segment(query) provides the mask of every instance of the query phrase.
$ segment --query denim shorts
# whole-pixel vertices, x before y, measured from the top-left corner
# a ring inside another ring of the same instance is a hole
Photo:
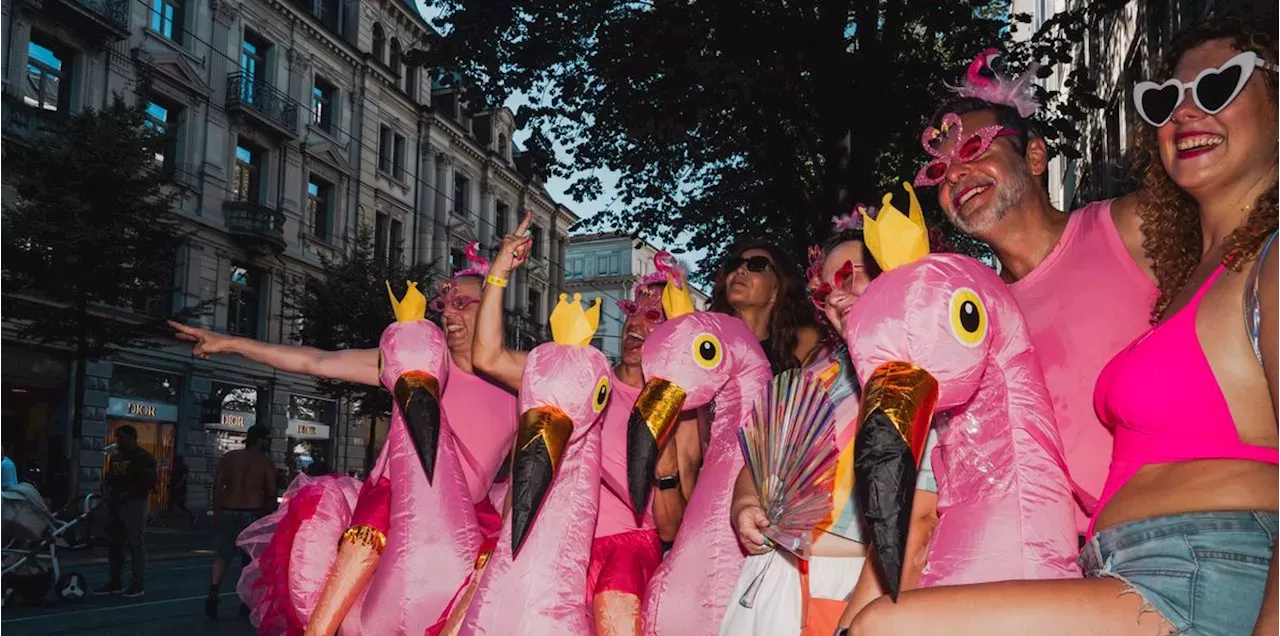
[[[1143,611],[1155,610],[1174,627],[1174,634],[1237,636],[1251,634],[1262,604],[1277,530],[1278,516],[1271,512],[1205,512],[1163,516],[1119,524],[1096,533],[1086,544],[1079,560],[1087,578],[1113,577],[1122,580],[1144,600]]]

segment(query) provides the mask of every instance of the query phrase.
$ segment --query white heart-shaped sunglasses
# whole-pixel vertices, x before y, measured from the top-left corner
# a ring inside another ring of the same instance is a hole
[[[1238,54],[1220,67],[1203,69],[1193,81],[1185,83],[1172,78],[1160,83],[1145,81],[1136,84],[1133,91],[1134,104],[1139,115],[1152,126],[1159,127],[1167,124],[1178,107],[1184,101],[1187,90],[1191,90],[1194,103],[1207,114],[1215,114],[1226,108],[1242,90],[1257,66],[1277,73],[1277,66],[1259,58],[1255,52],[1250,51]]]

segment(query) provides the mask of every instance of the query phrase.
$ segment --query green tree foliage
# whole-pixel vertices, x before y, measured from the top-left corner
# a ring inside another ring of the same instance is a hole
[[[406,281],[417,281],[419,290],[429,297],[435,292],[435,278],[429,264],[417,264],[408,267],[379,257],[376,253],[371,229],[366,225],[359,228],[355,239],[346,253],[336,258],[322,258],[322,275],[299,277],[284,295],[287,317],[300,320],[301,326],[297,338],[302,344],[327,350],[358,349],[376,349],[384,329],[395,320],[386,287],[388,280],[398,298],[402,298],[407,288]],[[354,400],[356,414],[363,416],[385,416],[391,412],[390,394],[383,388],[335,381],[320,380],[321,390],[332,398]]]
[[[49,118],[43,113],[24,112],[41,120],[40,130],[24,141],[5,145],[3,169],[15,195],[4,203],[3,242],[4,318],[18,327],[20,339],[68,352],[77,369],[74,380],[73,437],[78,444],[83,422],[83,391],[86,363],[126,348],[147,348],[160,345],[166,316],[183,321],[207,310],[207,302],[170,312],[175,290],[176,256],[187,237],[175,208],[185,193],[175,181],[172,172],[156,159],[171,148],[170,139],[148,127],[143,104],[131,106],[118,97],[105,107],[64,118]]]
[[[924,159],[919,140],[924,124],[978,52],[1012,42],[1008,0],[818,0],[810,3],[769,0],[714,1],[536,0],[489,2],[445,1],[439,23],[449,29],[431,62],[467,90],[476,109],[503,103],[511,94],[524,93],[532,101],[517,112],[519,123],[536,131],[528,146],[543,155],[556,143],[568,156],[550,161],[551,173],[573,178],[570,193],[580,201],[601,196],[600,168],[619,172],[618,197],[593,223],[643,231],[664,242],[687,237],[691,247],[719,255],[730,242],[749,236],[770,237],[801,259],[805,246],[828,235],[831,216],[849,211],[855,202],[880,203],[880,196],[914,175]],[[1036,54],[1069,55],[1076,23],[1063,19],[1072,28],[1047,31]],[[945,230],[951,246],[971,253],[983,247]],[[921,196],[935,223],[942,223],[930,188]]]

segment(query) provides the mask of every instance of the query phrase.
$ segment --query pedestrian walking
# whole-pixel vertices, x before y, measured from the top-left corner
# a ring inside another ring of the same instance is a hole
[[[188,509],[187,504],[188,479],[190,471],[182,454],[177,454],[174,459],[174,464],[169,477],[169,505],[168,516],[172,517],[173,513],[180,511],[189,519],[194,526],[197,516]]]
[[[255,425],[248,430],[244,448],[227,453],[219,462],[213,484],[213,523],[216,531],[217,551],[213,564],[209,591],[205,606],[206,615],[211,619],[217,619],[220,586],[230,560],[239,554],[242,566],[249,564],[250,557],[236,546],[236,539],[245,528],[274,508],[276,503],[276,467],[268,455],[271,444],[270,430],[262,425]],[[247,607],[242,604],[241,613],[246,613]]]
[[[129,425],[122,425],[115,430],[116,450],[108,459],[107,475],[104,485],[104,493],[107,511],[106,529],[108,545],[110,579],[106,585],[94,590],[95,595],[111,595],[123,593],[126,598],[135,598],[144,595],[145,546],[144,538],[149,496],[157,482],[156,460],[150,453],[138,446],[136,429]],[[126,549],[130,554],[132,573],[131,583],[126,590],[121,580]]]

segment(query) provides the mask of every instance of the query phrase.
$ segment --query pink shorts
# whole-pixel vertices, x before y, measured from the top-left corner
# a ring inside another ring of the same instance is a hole
[[[655,529],[643,529],[594,538],[593,542],[587,580],[589,596],[593,597],[607,591],[617,591],[641,597],[650,578],[656,570],[662,559],[661,541]]]

